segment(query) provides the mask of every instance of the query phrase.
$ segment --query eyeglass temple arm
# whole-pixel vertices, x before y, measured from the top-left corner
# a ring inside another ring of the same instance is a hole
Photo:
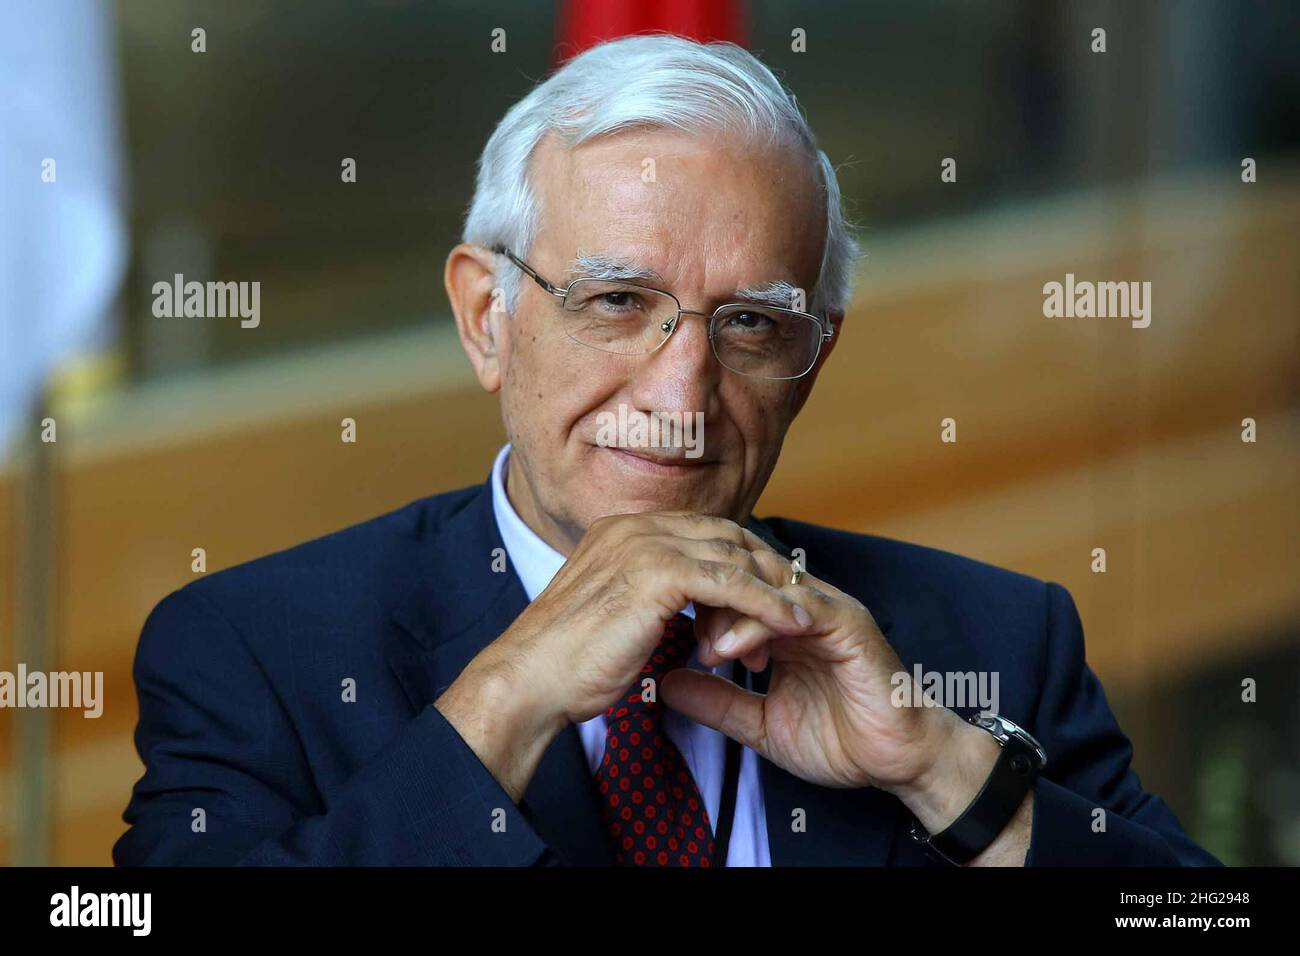
[[[491,247],[491,251],[506,257],[539,285],[543,289],[554,296],[563,298],[566,291],[557,288],[543,278],[523,261],[517,257],[503,244],[498,244]]]

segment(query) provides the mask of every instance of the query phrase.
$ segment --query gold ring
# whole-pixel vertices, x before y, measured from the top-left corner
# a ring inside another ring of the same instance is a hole
[[[792,573],[791,584],[799,584],[801,578],[804,573],[804,569],[797,558],[791,562]]]

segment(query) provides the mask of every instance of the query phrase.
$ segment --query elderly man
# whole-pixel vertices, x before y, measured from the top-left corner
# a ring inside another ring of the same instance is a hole
[[[738,47],[647,35],[604,44],[572,60],[510,110],[486,145],[463,239],[446,261],[445,282],[463,345],[482,388],[499,394],[507,438],[486,485],[436,496],[338,534],[203,579],[164,599],[146,622],[135,665],[141,710],[137,741],[146,769],[125,815],[131,827],[114,848],[117,863],[788,865],[1215,864],[1129,769],[1131,750],[1085,661],[1079,616],[1063,588],[927,548],[750,514],[777,462],[784,437],[841,334],[856,250],[844,221],[834,172],[791,97],[763,65]],[[909,676],[912,666],[930,673],[995,675],[999,706],[947,701]],[[646,441],[647,429],[607,428],[612,421],[667,423],[668,441]]]

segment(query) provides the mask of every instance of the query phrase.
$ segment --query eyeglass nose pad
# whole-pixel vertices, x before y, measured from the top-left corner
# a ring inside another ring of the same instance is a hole
[[[680,319],[680,312],[671,319],[661,323],[660,327],[661,331],[665,333],[666,336],[671,335]]]

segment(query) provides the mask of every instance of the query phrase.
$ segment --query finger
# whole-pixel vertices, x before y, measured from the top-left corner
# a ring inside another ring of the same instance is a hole
[[[780,587],[793,584],[794,562],[777,551],[754,553],[753,558],[760,568],[763,578],[775,586]],[[832,586],[809,573],[805,568],[800,577],[799,586],[806,586],[833,596],[843,596],[840,592]]]
[[[752,673],[758,673],[765,670],[770,659],[769,645],[765,644],[756,650],[742,657],[741,661],[748,671]]]
[[[731,561],[780,591],[794,596],[804,609],[822,608],[824,613],[811,612],[815,618],[828,624],[832,617],[839,617],[849,606],[867,610],[858,600],[825,581],[805,571],[801,574],[798,585],[793,583],[793,562],[774,550],[752,551],[736,547],[732,542],[709,539],[687,542],[680,540],[666,539],[670,547],[676,547],[684,553],[707,560]],[[710,633],[712,640],[722,635],[722,630]]]
[[[697,653],[709,653],[713,641],[732,627],[741,616],[731,608],[719,608],[696,604],[695,631],[697,642]]]
[[[696,607],[695,627],[696,643],[696,655],[703,662],[708,661],[711,667],[722,660],[712,653],[712,642],[732,628],[742,617],[731,608],[711,608],[701,605]],[[760,672],[766,668],[769,656],[765,645],[743,658],[742,662],[749,671],[755,673]]]
[[[690,719],[715,729],[766,757],[766,745],[764,733],[764,696],[739,687],[735,684],[718,676],[687,669],[678,669],[666,675],[660,687],[661,698],[667,705]]]
[[[856,598],[817,578],[804,573],[798,585],[788,584],[780,590],[789,594],[816,619],[828,628],[846,620],[856,613],[861,612],[871,620],[872,625],[878,629],[875,619],[866,606]]]
[[[775,631],[752,619],[736,616],[734,623],[718,634],[709,636],[708,640],[697,641],[696,656],[701,663],[709,667],[717,667],[729,661],[739,659],[749,672],[759,672],[765,669],[770,659],[772,642],[779,640],[786,636]],[[755,635],[746,639],[753,646],[751,650],[742,653],[730,652],[724,655],[715,649],[715,642],[721,637],[741,627],[741,622],[745,622],[742,630],[751,628],[755,629]]]
[[[828,660],[841,659],[843,650],[833,646],[834,642],[818,641],[817,637],[831,632],[839,621],[845,606],[842,602],[802,582],[798,585],[785,585],[780,592],[791,596],[811,618],[810,626],[797,635],[773,628],[764,621],[746,616],[737,619],[730,630],[711,640],[708,650],[699,654],[700,661],[708,666],[717,666],[727,660],[745,660],[765,649],[769,655],[782,659],[806,658]]]
[[[731,563],[775,587],[779,587],[782,582],[774,580],[764,561],[760,562],[757,554],[744,545],[733,539],[717,537],[705,538],[685,538],[665,534],[655,542],[666,551],[683,554],[700,561],[714,561]]]
[[[767,626],[764,622],[746,617],[739,617],[730,629],[712,640],[707,650],[703,649],[699,652],[700,662],[708,666],[716,666],[728,660],[744,660],[764,652],[770,653],[770,644],[784,635]]]
[[[665,610],[673,614],[688,601],[719,608],[729,608],[748,618],[760,621],[779,633],[802,633],[813,621],[812,616],[790,595],[770,585],[735,563],[693,559],[681,554],[669,554],[658,562],[653,572],[660,578],[658,592],[667,596],[673,606]]]
[[[793,565],[792,560],[777,552],[772,551],[752,554],[754,562],[760,569],[761,576],[772,585],[779,588],[791,583],[793,575]],[[806,573],[802,580],[808,580]]]
[[[660,512],[656,513],[643,513],[637,516],[661,532],[673,536],[695,539],[723,539],[744,547],[750,551],[776,553],[770,545],[756,534],[728,519],[691,512]]]
[[[781,588],[793,582],[793,564],[791,560],[771,549],[754,551],[727,538],[709,538],[689,539],[671,536],[665,536],[657,542],[666,549],[680,552],[701,560],[729,561],[738,565],[774,587]],[[806,573],[801,574],[800,584],[827,593],[836,592],[835,588]]]

